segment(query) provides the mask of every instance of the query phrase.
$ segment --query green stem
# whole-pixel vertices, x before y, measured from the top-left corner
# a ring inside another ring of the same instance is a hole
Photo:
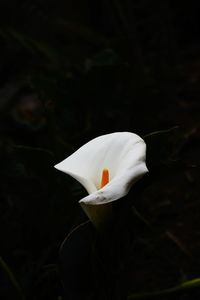
[[[18,299],[25,300],[25,296],[24,296],[21,288],[14,275],[6,263],[2,258],[1,256],[0,258],[0,267],[1,267],[8,278],[11,284],[16,291],[18,295]]]
[[[128,300],[136,300],[148,298],[163,296],[171,294],[175,294],[178,293],[183,292],[186,290],[195,288],[200,287],[200,278],[195,278],[197,279],[189,280],[181,284],[174,287],[158,291],[141,293],[137,294],[133,294],[128,297]]]

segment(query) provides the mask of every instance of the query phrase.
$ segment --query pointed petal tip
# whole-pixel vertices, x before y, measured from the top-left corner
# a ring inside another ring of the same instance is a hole
[[[60,170],[59,165],[60,164],[58,164],[54,165],[54,167],[55,169]]]
[[[138,170],[138,174],[139,176],[138,177],[139,179],[145,175],[147,173],[149,173],[149,169],[147,167],[146,163],[144,162],[139,166]]]
[[[146,163],[145,162],[143,167],[144,171],[144,175],[146,173],[149,173],[149,170],[147,166],[146,167]]]
[[[58,171],[65,172],[65,170],[63,168],[62,163],[57,163],[59,164],[54,165],[54,168],[58,170]]]

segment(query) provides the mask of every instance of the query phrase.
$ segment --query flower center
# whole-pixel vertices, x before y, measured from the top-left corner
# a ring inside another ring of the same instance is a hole
[[[104,168],[102,172],[101,183],[100,188],[102,188],[109,183],[109,170],[105,168],[105,170]]]

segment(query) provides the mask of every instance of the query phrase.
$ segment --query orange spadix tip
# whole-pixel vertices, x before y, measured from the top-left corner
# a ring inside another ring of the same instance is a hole
[[[104,168],[102,172],[101,183],[100,188],[102,188],[109,183],[109,170],[105,168],[105,170]]]

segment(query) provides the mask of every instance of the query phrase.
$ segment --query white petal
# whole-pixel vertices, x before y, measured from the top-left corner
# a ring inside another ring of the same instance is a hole
[[[110,179],[114,178],[116,174],[126,166],[129,166],[130,155],[128,159],[127,155],[132,147],[139,142],[144,142],[138,135],[132,133],[126,132],[118,132],[116,133],[108,134],[96,138],[84,145],[75,152],[70,156],[60,163],[54,167],[73,177],[83,185],[89,194],[94,192],[98,190],[100,181],[101,173],[104,168],[108,168],[110,173]],[[131,160],[134,161],[134,155]]]
[[[148,171],[145,161],[146,159],[146,144],[138,135],[127,132],[119,132],[105,135],[95,138],[80,148],[74,153],[63,161],[55,166],[55,168],[71,176],[81,183],[89,193],[89,195],[79,201],[80,204],[94,225],[98,227],[103,223],[106,216],[110,215],[110,207],[109,203],[125,196],[129,191],[133,183],[134,183]],[[104,168],[109,169],[110,181],[105,187],[100,188],[101,175]]]

